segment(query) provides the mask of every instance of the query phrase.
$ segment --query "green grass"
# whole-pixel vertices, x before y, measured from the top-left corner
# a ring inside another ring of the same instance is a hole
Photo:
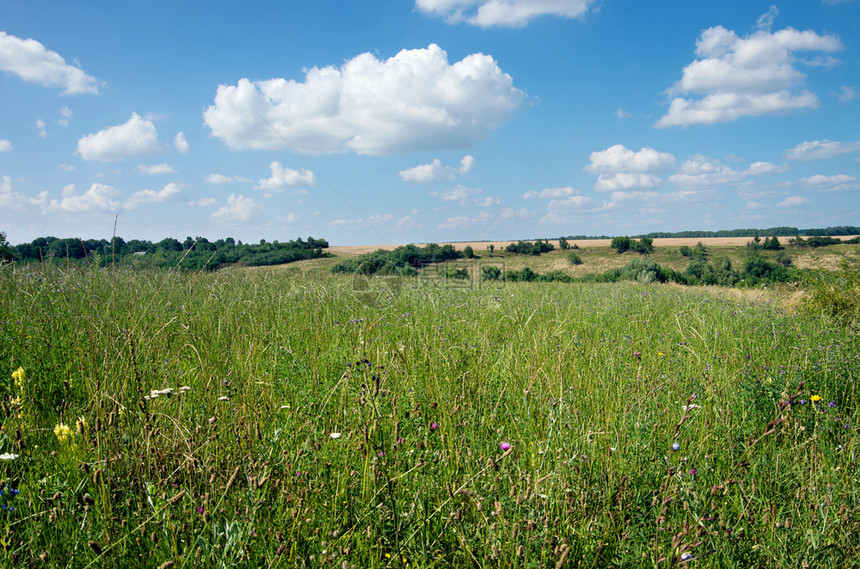
[[[94,270],[41,271],[4,266],[0,275],[0,389],[4,414],[0,452],[20,455],[0,462],[5,482],[0,500],[0,556],[6,565],[74,567],[494,567],[672,567],[689,554],[700,567],[847,567],[860,565],[857,410],[858,336],[821,316],[788,314],[775,303],[752,304],[681,287],[523,283],[474,289],[466,283],[354,278],[300,271],[223,271],[212,274]],[[60,422],[77,432],[61,442],[53,430]],[[148,398],[152,391],[171,387],[175,394]],[[20,366],[27,375],[18,383],[11,376]]]

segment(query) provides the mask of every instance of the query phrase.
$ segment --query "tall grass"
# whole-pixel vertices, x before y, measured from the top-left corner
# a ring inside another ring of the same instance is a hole
[[[0,276],[0,339],[3,422],[0,443],[3,475],[0,541],[4,563],[80,567],[669,567],[692,563],[704,567],[859,566],[856,379],[860,369],[858,338],[825,318],[784,313],[778,306],[746,304],[690,290],[628,284],[596,285],[515,284],[478,289],[419,286],[419,281],[296,276],[265,271],[182,274],[169,272],[41,271],[4,267]],[[64,439],[54,431],[62,423],[73,432]]]

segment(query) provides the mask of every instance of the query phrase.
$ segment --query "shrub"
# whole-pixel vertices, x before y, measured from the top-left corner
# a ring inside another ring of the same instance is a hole
[[[569,252],[568,259],[571,265],[579,265],[583,263],[582,259],[580,257],[577,253],[573,252]]]

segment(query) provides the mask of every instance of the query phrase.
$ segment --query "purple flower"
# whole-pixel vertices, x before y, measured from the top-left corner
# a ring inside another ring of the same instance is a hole
[[[506,442],[502,442],[499,444],[499,448],[503,451],[508,451],[512,446],[510,443]]]
[[[836,407],[836,405],[835,401],[830,401],[828,405],[828,406],[832,408],[832,407]]]
[[[205,510],[206,509],[202,506],[198,506],[197,505],[196,510],[198,514],[203,514]]]
[[[436,422],[432,422],[429,427],[430,430],[433,431],[437,430],[439,427],[439,426]]]
[[[690,475],[695,476],[697,474],[697,470],[695,469],[690,469],[689,472]]]
[[[673,443],[672,448],[673,451],[677,451],[680,449],[680,445],[678,442],[674,442],[676,443]]]

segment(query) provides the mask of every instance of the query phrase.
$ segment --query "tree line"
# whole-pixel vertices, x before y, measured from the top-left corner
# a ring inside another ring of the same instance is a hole
[[[74,263],[97,264],[101,266],[128,266],[136,268],[177,268],[193,270],[214,270],[227,265],[258,266],[282,264],[300,260],[330,256],[323,250],[329,247],[327,240],[310,237],[306,240],[299,238],[284,242],[263,240],[255,244],[246,244],[231,237],[210,241],[204,237],[188,237],[183,241],[169,237],[157,242],[133,239],[127,241],[118,236],[109,239],[94,239],[39,237],[30,242],[12,246],[7,243],[4,234],[0,233],[0,259],[24,263]]]

